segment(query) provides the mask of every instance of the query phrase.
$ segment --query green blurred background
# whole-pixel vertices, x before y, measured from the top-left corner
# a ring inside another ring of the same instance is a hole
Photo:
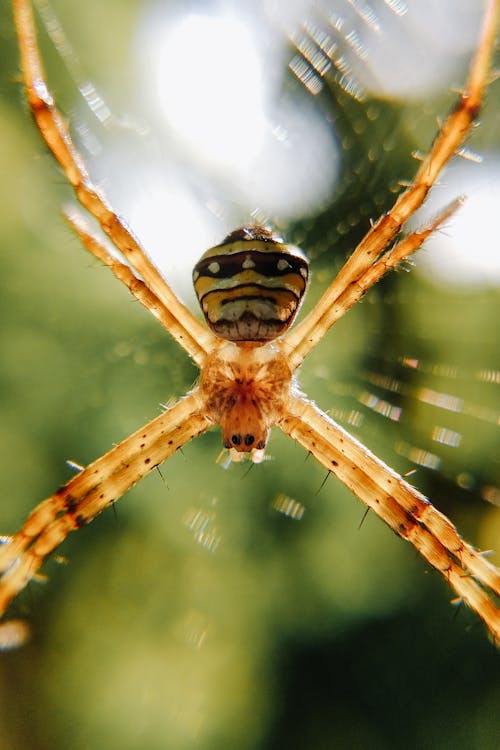
[[[273,433],[267,462],[248,471],[248,465],[220,466],[220,434],[215,430],[187,446],[107,512],[63,544],[65,563],[49,562],[45,586],[34,582],[11,607],[10,615],[29,619],[34,634],[24,649],[0,654],[0,750],[34,749],[285,748],[497,748],[500,731],[500,679],[497,654],[474,615],[450,605],[452,593],[411,548],[370,515],[360,527],[364,509],[332,476],[323,485],[324,471],[281,434]],[[0,223],[2,228],[0,415],[0,532],[13,533],[34,505],[72,475],[65,460],[86,464],[159,412],[159,405],[186,392],[197,371],[148,314],[80,248],[61,220],[58,207],[71,195],[33,128],[18,83],[18,64],[9,3],[0,1]],[[384,282],[341,322],[304,365],[299,379],[306,392],[401,472],[412,470],[410,447],[431,451],[441,459],[440,471],[419,470],[411,478],[480,548],[500,547],[500,513],[484,500],[485,488],[500,486],[498,427],[492,416],[500,410],[499,384],[473,378],[475,372],[500,370],[498,335],[500,292],[494,286],[460,290],[428,282],[416,273],[398,273]],[[435,114],[447,112],[451,95],[399,105],[371,100],[357,103],[333,85],[317,99],[344,144],[342,173],[327,206],[291,225],[287,236],[311,252],[313,275],[311,305],[374,215],[390,205],[392,185],[415,170],[409,151],[427,146],[435,129]],[[92,2],[55,7],[91,80],[98,82],[115,106],[123,107],[132,83],[128,57],[135,26],[148,4],[139,0]],[[481,413],[444,415],[415,397],[424,387],[452,394],[484,409]],[[497,83],[471,145],[477,149],[498,149],[500,128]],[[432,428],[443,423],[464,436],[458,450],[431,442]],[[367,408],[368,395],[402,408],[402,419],[394,422]],[[56,71],[54,86],[69,111],[74,90],[57,79],[58,58],[47,42],[43,49]],[[279,512],[276,501],[284,495],[304,506],[300,522]],[[364,116],[373,124],[360,135],[349,129]],[[385,387],[392,379],[405,386],[398,395]],[[389,135],[396,145],[389,152],[378,145]],[[306,95],[290,76],[291,94]]]

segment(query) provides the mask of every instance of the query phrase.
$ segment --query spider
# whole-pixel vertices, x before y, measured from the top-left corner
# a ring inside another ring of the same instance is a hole
[[[202,371],[198,383],[188,394],[88,466],[33,510],[21,530],[0,546],[0,614],[35,575],[45,560],[68,536],[117,501],[132,486],[190,440],[216,425],[221,426],[223,443],[233,461],[248,457],[256,464],[263,460],[270,429],[276,427],[299,443],[401,537],[409,541],[484,622],[496,641],[500,640],[500,611],[494,600],[500,593],[500,571],[460,536],[454,525],[421,494],[319,409],[300,390],[295,379],[296,370],[323,336],[379,279],[419,249],[427,238],[460,206],[460,199],[444,209],[430,224],[400,239],[402,226],[422,204],[441,171],[465,139],[477,115],[486,85],[500,6],[500,0],[489,0],[477,51],[472,61],[464,91],[442,126],[410,185],[401,193],[390,210],[375,221],[314,308],[299,324],[291,328],[307,287],[308,262],[301,250],[287,243],[267,227],[251,225],[237,229],[204,254],[193,270],[193,282],[207,325],[203,325],[174,294],[127,227],[94,186],[44,80],[30,0],[12,0],[27,99],[40,132],[74,190],[77,200],[98,222],[120,253],[121,261],[110,254],[100,238],[90,231],[78,212],[67,211],[66,220],[88,251],[102,262],[159,321]]]

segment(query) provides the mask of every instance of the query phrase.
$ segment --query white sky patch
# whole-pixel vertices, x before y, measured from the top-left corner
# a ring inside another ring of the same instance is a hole
[[[181,152],[193,169],[202,171],[207,179],[213,176],[219,187],[223,184],[228,203],[237,204],[248,217],[255,213],[285,221],[308,213],[327,199],[336,180],[339,164],[338,148],[332,131],[319,107],[305,96],[291,97],[283,95],[283,83],[287,70],[289,51],[287,37],[275,28],[263,26],[265,19],[234,3],[229,12],[161,14],[158,9],[150,19],[146,17],[138,50],[148,58],[145,66],[157,80],[151,95],[162,116],[166,134],[171,131],[171,148]],[[154,128],[161,127],[161,119],[157,119]]]
[[[236,160],[242,165],[251,161],[261,146],[265,129],[263,76],[260,59],[249,30],[234,16],[203,16],[190,13],[177,21],[170,29],[166,28],[163,42],[158,51],[157,64],[157,90],[165,117],[179,136],[201,159],[221,165],[232,165]]]
[[[465,195],[465,203],[445,225],[426,241],[424,248],[417,256],[417,270],[431,279],[459,286],[500,285],[500,246],[498,229],[500,202],[500,153],[485,153],[481,164],[459,161],[447,169],[425,205],[410,222],[413,229],[437,214],[439,209],[460,195]]]

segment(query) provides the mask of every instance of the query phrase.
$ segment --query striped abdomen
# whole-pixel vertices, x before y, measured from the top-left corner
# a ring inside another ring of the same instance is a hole
[[[233,341],[267,341],[278,337],[288,329],[297,313],[307,286],[308,274],[308,261],[299,248],[285,243],[270,231],[260,226],[249,226],[235,230],[219,245],[207,251],[196,265],[193,272],[194,287],[203,312],[210,328],[220,337]]]

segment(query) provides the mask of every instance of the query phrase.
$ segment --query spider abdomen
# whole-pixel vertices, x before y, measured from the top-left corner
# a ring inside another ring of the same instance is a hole
[[[219,337],[232,341],[253,341],[260,342],[272,340],[284,333],[292,323],[298,311],[307,286],[308,274],[308,261],[300,249],[284,242],[269,230],[257,225],[235,230],[219,245],[208,250],[196,265],[193,272],[193,280],[196,293],[208,325]]]

